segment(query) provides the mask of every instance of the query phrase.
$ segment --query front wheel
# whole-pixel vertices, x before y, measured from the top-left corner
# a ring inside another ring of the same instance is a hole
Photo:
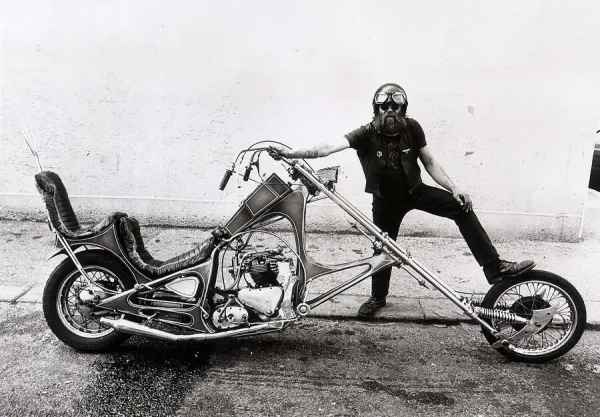
[[[52,332],[63,342],[70,346],[83,351],[102,351],[125,341],[130,336],[117,332],[113,329],[100,324],[100,317],[118,318],[122,316],[93,307],[96,302],[102,299],[132,288],[135,282],[129,271],[118,261],[110,256],[99,251],[77,252],[77,258],[91,281],[91,285],[79,271],[69,257],[57,266],[50,276],[45,286],[42,303],[45,319]]]
[[[556,311],[550,321],[536,333],[530,336],[501,347],[496,348],[498,352],[511,359],[524,362],[544,362],[562,356],[575,346],[583,334],[586,322],[586,309],[582,297],[572,284],[558,275],[546,271],[534,270],[522,276],[514,279],[506,279],[493,286],[486,295],[482,303],[483,308],[499,310],[515,314],[526,319],[531,319],[534,310],[539,310],[555,307]],[[501,318],[485,320],[493,327],[500,332],[504,338],[511,338],[525,326],[519,323],[510,323],[509,314],[498,314]],[[487,329],[483,328],[484,335],[489,343],[493,344],[497,340]]]

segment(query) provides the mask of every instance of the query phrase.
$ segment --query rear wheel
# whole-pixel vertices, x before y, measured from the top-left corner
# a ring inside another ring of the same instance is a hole
[[[130,272],[117,260],[99,251],[77,253],[78,259],[86,273],[92,282],[91,286],[69,257],[60,263],[51,274],[45,286],[43,297],[43,309],[46,322],[54,334],[63,342],[79,350],[92,351],[101,351],[120,344],[130,336],[118,332],[99,323],[100,317],[118,318],[124,315],[110,313],[93,306],[97,301],[124,291],[133,288],[135,282]]]
[[[492,287],[486,295],[482,303],[483,308],[502,310],[530,320],[534,310],[541,310],[553,307],[557,309],[550,321],[534,334],[505,346],[496,348],[503,355],[513,360],[528,362],[543,362],[562,356],[575,346],[581,337],[586,323],[586,309],[582,297],[572,284],[558,275],[544,271],[535,270],[515,279],[506,279]],[[490,319],[486,321],[502,334],[504,339],[512,337],[522,329],[525,325],[521,323],[511,323],[508,314],[499,314],[503,319]],[[490,345],[498,340],[487,330],[483,327],[483,332]]]

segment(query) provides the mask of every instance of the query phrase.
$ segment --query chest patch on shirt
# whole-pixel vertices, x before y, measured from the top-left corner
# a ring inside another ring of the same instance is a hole
[[[389,168],[394,169],[399,169],[401,166],[400,152],[403,151],[400,144],[396,141],[388,141],[386,144],[386,148],[388,155],[387,161]]]

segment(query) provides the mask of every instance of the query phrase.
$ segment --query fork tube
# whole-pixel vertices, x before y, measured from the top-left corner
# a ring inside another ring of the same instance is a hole
[[[309,171],[302,165],[298,163],[292,163],[295,168],[317,186],[319,190],[336,203],[353,218],[357,221],[383,243],[385,247],[402,260],[402,262],[409,266],[425,279],[439,291],[449,299],[469,316],[487,329],[493,334],[497,333],[495,329],[477,315],[469,304],[456,292],[440,280],[417,261],[413,259],[411,255],[398,246],[396,242],[385,234],[376,226],[361,212],[343,197],[334,191],[330,190],[324,185]]]

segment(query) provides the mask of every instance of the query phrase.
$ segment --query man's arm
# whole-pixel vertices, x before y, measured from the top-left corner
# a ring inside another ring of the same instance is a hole
[[[279,155],[290,158],[315,158],[324,157],[348,148],[350,147],[348,140],[344,137],[325,143],[316,144],[310,147],[293,149],[288,149],[279,145],[271,145],[270,148],[274,149]]]
[[[430,149],[426,145],[419,150],[419,158],[423,164],[423,166],[436,183],[443,187],[452,193],[454,198],[459,202],[465,211],[472,211],[472,201],[468,193],[463,192],[457,187],[446,173],[442,167],[435,159]]]

